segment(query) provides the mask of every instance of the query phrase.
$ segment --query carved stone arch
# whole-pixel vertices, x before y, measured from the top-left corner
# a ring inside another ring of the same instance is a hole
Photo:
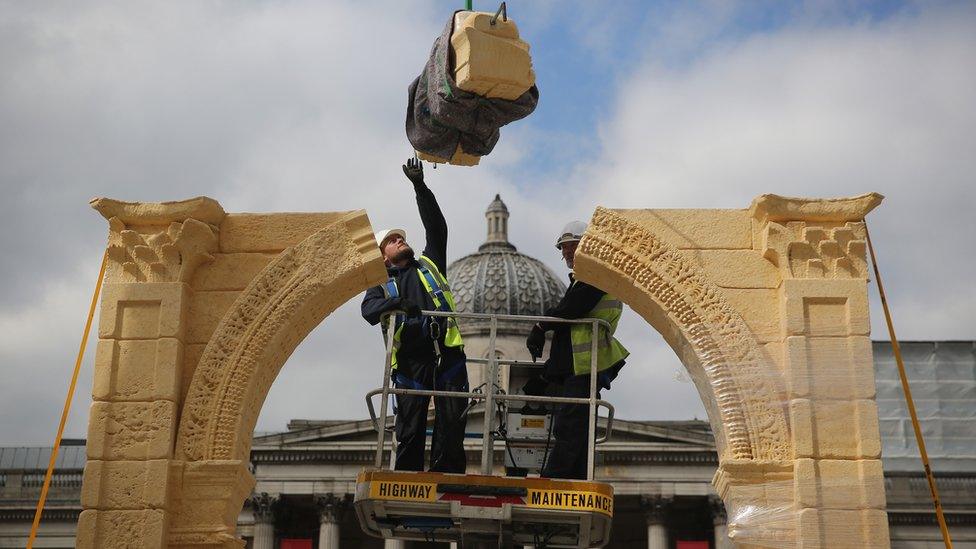
[[[643,317],[673,348],[693,379],[707,411],[721,459],[790,460],[789,422],[778,377],[769,375],[770,360],[763,360],[764,351],[734,307],[730,305],[700,267],[646,228],[608,209],[598,207],[577,252],[574,271],[581,280],[595,284],[620,298]]]
[[[297,346],[331,312],[357,294],[384,281],[387,276],[367,218],[361,211],[354,213],[313,234],[298,245],[284,251],[264,268],[237,299],[218,325],[203,354],[190,384],[177,435],[176,458],[188,461],[221,460],[248,460],[254,426],[266,396],[281,367]]]

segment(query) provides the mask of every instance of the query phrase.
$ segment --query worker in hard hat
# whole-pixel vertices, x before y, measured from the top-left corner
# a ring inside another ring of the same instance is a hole
[[[378,231],[375,236],[385,262],[389,278],[385,284],[368,289],[361,304],[362,317],[372,325],[378,324],[385,313],[403,311],[390,317],[395,323],[392,363],[392,378],[396,387],[405,389],[468,391],[465,353],[456,319],[421,315],[421,310],[456,311],[455,302],[446,278],[447,224],[433,193],[425,184],[422,163],[413,157],[403,167],[404,173],[413,184],[426,239],[425,248],[418,258],[407,241],[406,231],[397,228]],[[466,398],[434,397],[435,410],[430,471],[464,473],[466,464],[463,442],[466,419]],[[429,396],[397,395],[394,409],[397,446],[395,465],[396,470],[423,471]]]
[[[579,398],[589,398],[592,344],[592,326],[588,324],[542,323],[534,325],[526,344],[533,359],[542,357],[547,332],[553,332],[549,355],[543,374],[529,380],[524,389],[527,394],[548,394],[552,396]],[[622,367],[629,353],[613,336],[622,312],[622,304],[618,299],[595,287],[577,280],[571,271],[570,284],[560,302],[545,312],[546,316],[568,319],[595,318],[605,320],[611,327],[599,326],[597,350],[598,389],[608,389]],[[560,405],[554,413],[552,432],[555,443],[540,475],[552,478],[586,479],[587,469],[588,405]],[[569,270],[574,268],[575,253],[587,225],[579,220],[567,224],[555,241]]]

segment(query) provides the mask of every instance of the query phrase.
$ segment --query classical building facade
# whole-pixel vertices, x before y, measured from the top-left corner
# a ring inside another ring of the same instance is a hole
[[[749,210],[597,210],[578,256],[579,275],[602,280],[666,337],[699,386],[712,422],[615,421],[613,439],[601,447],[596,478],[614,484],[616,500],[611,547],[696,548],[729,546],[726,533],[768,546],[832,547],[841,539],[904,547],[939,547],[920,467],[915,467],[884,343],[868,343],[862,218],[881,198],[866,196],[848,200],[809,201],[760,196]],[[358,470],[371,463],[376,440],[370,421],[293,421],[284,432],[249,438],[261,397],[299,337],[357,288],[376,279],[356,259],[368,256],[370,269],[376,264],[364,214],[329,214],[307,219],[224,213],[215,202],[132,205],[108,201],[95,204],[110,221],[114,255],[100,333],[107,354],[96,378],[96,404],[88,444],[85,491],[78,490],[79,463],[65,463],[55,478],[62,491],[44,522],[43,539],[61,547],[84,505],[78,545],[100,546],[134,523],[163,531],[133,531],[133,535],[180,544],[226,543],[233,532],[214,525],[231,523],[250,546],[261,549],[311,547],[379,547],[383,541],[364,537],[348,507]],[[935,462],[957,547],[974,546],[976,438],[971,414],[976,402],[976,364],[972,342],[915,342],[908,366],[925,380],[919,406],[930,411],[924,420]],[[560,295],[561,283],[538,262],[522,255],[507,241],[507,212],[499,198],[488,210],[488,242],[449,268],[465,311],[537,314]],[[5,448],[1,457],[0,543],[22,547],[37,489],[37,449]],[[144,345],[150,331],[157,360],[185,361],[163,353],[171,341],[195,369],[181,379],[155,370],[167,383],[144,387],[137,378],[99,376],[131,367],[111,353],[114,348]],[[119,490],[111,471],[143,473],[146,488],[157,463],[171,463],[181,499],[156,501],[156,493]],[[177,437],[172,425],[134,446],[125,444],[141,433],[136,411],[171,410],[182,405]],[[496,350],[505,359],[521,352],[525,328],[507,327]],[[335,280],[319,280],[330,249],[350,251]],[[464,336],[471,354],[485,353],[483,326],[467,325]],[[792,432],[786,428],[786,405],[771,382],[785,368]],[[264,327],[277,318],[286,318],[292,331],[284,335]],[[190,260],[166,270],[173,248]],[[829,468],[837,465],[846,484],[834,486]],[[275,345],[254,346],[254,333],[267,335]],[[473,464],[481,443],[472,439],[467,447]],[[170,222],[165,243],[152,232]],[[158,323],[128,322],[162,314]],[[874,351],[877,380],[866,362]],[[218,388],[227,397],[209,408]],[[113,421],[123,425],[119,432],[103,429]],[[233,500],[247,496],[239,515]],[[790,541],[772,543],[781,529]],[[720,357],[737,356],[732,369]],[[147,258],[158,243],[159,261]],[[739,504],[728,513],[722,499]],[[157,303],[152,311],[135,305]],[[210,260],[214,266],[191,271]]]

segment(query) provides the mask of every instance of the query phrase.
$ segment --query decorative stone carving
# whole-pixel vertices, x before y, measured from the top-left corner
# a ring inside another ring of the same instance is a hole
[[[763,232],[763,256],[779,267],[784,278],[825,278],[834,279],[867,278],[866,249],[866,236],[863,222],[847,222],[840,226],[811,225],[806,222],[789,222],[784,225],[770,221]]]
[[[820,548],[841,546],[888,547],[873,384],[861,371],[871,365],[861,221],[881,195],[822,201],[763,196],[749,210],[610,210],[598,208],[576,255],[577,277],[618,296],[646,319],[672,346],[696,383],[715,433],[721,463],[713,483],[728,508],[728,533],[739,544]],[[109,282],[105,289],[99,337],[117,340],[103,345],[102,363],[112,366],[98,382],[90,427],[89,450],[92,466],[85,479],[86,507],[79,522],[79,547],[123,547],[130,531],[140,530],[140,547],[242,547],[235,534],[236,517],[255,482],[247,464],[253,426],[272,381],[297,344],[332,310],[361,291],[387,279],[365,212],[322,214],[241,214],[227,217],[215,202],[202,198],[177,203],[133,204],[101,199],[92,203],[113,226]],[[494,204],[483,258],[457,274],[461,294],[490,294],[482,306],[502,306],[500,295],[534,304],[562,293],[542,275],[515,290],[488,292],[488,281],[534,268],[507,243],[505,210]],[[194,267],[213,253],[219,223],[222,268],[200,270],[213,295],[186,305],[195,288],[189,281]],[[333,547],[338,543],[338,518],[345,501],[327,494],[318,501],[323,511],[320,546]],[[270,495],[255,498],[255,547],[273,547]],[[667,531],[657,521],[667,501],[647,498],[649,547],[667,547]],[[192,338],[193,374],[184,400],[175,397],[183,337]],[[226,286],[218,272],[244,259],[267,266]],[[140,370],[128,363],[155,351],[154,365]],[[187,317],[214,319],[206,330],[187,328]],[[136,370],[154,372],[151,380],[135,383]],[[738,273],[747,273],[753,281],[737,287]],[[168,495],[147,495],[165,482]],[[845,384],[846,390],[832,390],[830,382]],[[170,339],[154,347],[142,341]]]
[[[216,201],[201,197],[185,201],[158,203],[127,203],[104,198],[93,199],[90,205],[109,220],[110,231],[108,251],[110,261],[108,279],[114,282],[188,282],[199,265],[212,260],[218,246],[216,227],[225,214]]]
[[[882,201],[883,197],[875,192],[856,197],[819,200],[791,198],[768,194],[759,197],[753,201],[750,212],[759,225],[761,238],[759,248],[767,259],[779,267],[784,278],[866,278],[866,235],[863,221],[866,215]]]
[[[644,514],[648,524],[663,524],[666,520],[669,509],[673,502],[673,498],[660,495],[642,495],[640,498],[640,507]]]
[[[353,499],[352,494],[337,495],[333,493],[326,493],[328,494],[314,496],[314,501],[320,514],[320,518],[321,522],[334,523],[341,523],[344,515],[352,503]]]
[[[706,406],[721,455],[731,459],[788,459],[791,455],[787,417],[781,401],[778,375],[770,375],[762,349],[736,310],[726,301],[721,290],[715,286],[683,255],[640,225],[613,211],[601,207],[596,210],[576,255],[575,271],[579,278],[618,296],[632,307],[663,335],[689,369]]]
[[[274,522],[276,508],[280,498],[277,496],[272,496],[265,492],[252,495],[248,500],[256,521],[265,523]]]
[[[301,340],[333,310],[364,289],[385,282],[387,274],[366,215],[359,211],[350,213],[333,224],[317,232],[298,245],[283,251],[244,290],[220,322],[205,349],[193,376],[181,418],[176,450],[179,457],[189,460],[247,459],[254,425],[265,396],[281,366]]]

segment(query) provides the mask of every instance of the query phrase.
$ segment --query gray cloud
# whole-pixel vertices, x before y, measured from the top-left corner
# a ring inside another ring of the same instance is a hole
[[[25,4],[0,15],[0,179],[7,207],[0,232],[0,360],[5,372],[0,398],[0,442],[48,443],[56,425],[106,233],[105,223],[85,203],[93,195],[135,200],[168,200],[203,194],[218,198],[228,211],[326,211],[366,208],[375,227],[400,225],[420,235],[411,191],[398,170],[409,151],[401,129],[407,84],[417,73],[441,22],[432,5],[298,2],[281,4],[119,3]],[[741,39],[715,32],[732,17],[725,12],[700,22],[682,11],[673,17],[710,45],[683,65],[672,61],[690,51],[683,34],[657,35],[625,78],[608,84],[612,110],[595,136],[548,135],[530,119],[507,131],[497,150],[477,169],[442,167],[427,174],[451,222],[453,258],[474,250],[484,236],[483,209],[498,191],[512,210],[511,237],[520,250],[541,259],[563,276],[550,236],[570,218],[587,219],[596,204],[618,207],[746,207],[755,195],[768,192],[805,196],[849,195],[874,190],[889,196],[870,220],[903,338],[971,338],[976,304],[966,282],[974,236],[971,135],[976,120],[973,13],[967,8],[936,8],[853,26],[798,25]],[[378,334],[360,320],[356,298],[327,319],[296,351],[273,387],[259,420],[259,429],[279,429],[292,417],[363,418],[363,394],[380,381],[382,356]],[[623,418],[678,418],[704,415],[693,386],[682,378],[676,357],[641,319],[628,312],[619,335],[635,356],[611,396]],[[557,172],[517,176],[519,165],[538,151],[566,162],[554,147],[587,148],[592,142],[602,145]],[[68,434],[84,436],[93,352],[90,348]],[[578,29],[596,57],[606,61],[605,28]],[[875,336],[882,338],[879,310],[874,308]],[[666,64],[654,55],[659,50],[674,54]]]

